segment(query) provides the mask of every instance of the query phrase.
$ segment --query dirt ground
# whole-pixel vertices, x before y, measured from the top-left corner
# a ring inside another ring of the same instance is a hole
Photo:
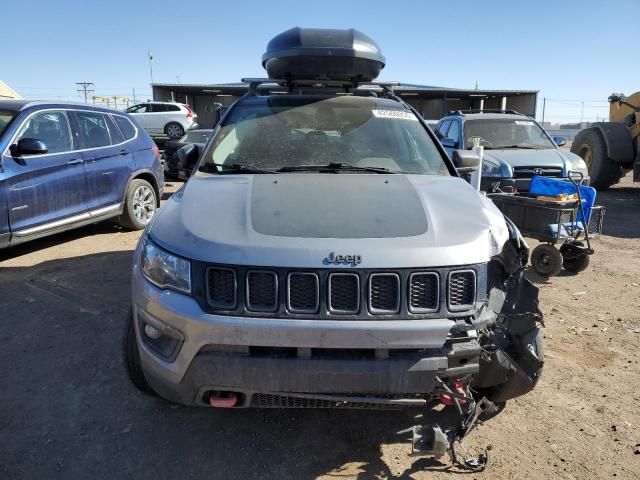
[[[0,252],[0,479],[88,478],[97,479],[217,478],[234,479],[259,478],[429,479],[451,477],[482,479],[545,479],[640,478],[640,190],[628,178],[609,192],[599,194],[599,202],[607,206],[606,235],[597,241],[591,267],[585,273],[546,280],[528,273],[541,290],[541,306],[545,316],[546,362],[544,375],[537,389],[523,398],[510,402],[500,415],[480,426],[465,442],[466,447],[477,452],[491,445],[491,462],[486,472],[469,474],[451,466],[447,460],[409,458],[410,444],[395,432],[414,424],[416,413],[344,411],[229,411],[177,407],[141,395],[128,383],[121,361],[121,340],[129,299],[129,263],[139,233],[124,232],[109,224],[99,224]]]

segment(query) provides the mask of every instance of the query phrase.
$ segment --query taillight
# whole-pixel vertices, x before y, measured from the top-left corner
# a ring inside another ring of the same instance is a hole
[[[189,118],[193,117],[193,111],[190,106],[186,105],[184,105],[187,110],[188,110],[187,114],[187,118]]]
[[[160,159],[160,154],[158,146],[154,144],[151,149],[154,153],[157,158]]]

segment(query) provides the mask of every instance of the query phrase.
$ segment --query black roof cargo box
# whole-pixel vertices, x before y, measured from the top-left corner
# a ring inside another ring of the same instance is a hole
[[[359,83],[374,80],[385,65],[385,59],[378,45],[369,37],[355,29],[324,29],[295,27],[276,36],[267,44],[267,49],[262,58],[262,64],[271,79],[304,80],[323,80],[346,81]]]

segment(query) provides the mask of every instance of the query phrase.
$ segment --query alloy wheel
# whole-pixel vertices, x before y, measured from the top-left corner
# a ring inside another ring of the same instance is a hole
[[[156,209],[154,192],[146,185],[141,185],[134,191],[133,200],[133,211],[136,218],[141,223],[146,225],[150,220]]]

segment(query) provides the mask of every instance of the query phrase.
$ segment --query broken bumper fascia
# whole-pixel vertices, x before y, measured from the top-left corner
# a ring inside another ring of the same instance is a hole
[[[157,288],[146,280],[136,265],[132,280],[133,310],[142,366],[149,383],[163,396],[180,403],[199,404],[198,394],[204,387],[209,389],[227,387],[240,391],[306,392],[428,393],[434,388],[435,377],[465,376],[477,373],[480,348],[472,334],[453,341],[448,336],[455,322],[449,319],[375,321],[305,320],[219,316],[204,312],[193,298],[182,294]],[[230,355],[223,347],[279,347],[299,349],[345,349],[375,351],[375,357],[364,361],[355,359],[289,358],[254,358],[246,354]],[[175,333],[181,338],[180,348],[171,359],[162,358],[141,339],[141,326],[144,322]],[[389,358],[388,351],[398,351],[401,355]],[[421,351],[414,355],[403,355],[403,351]]]

